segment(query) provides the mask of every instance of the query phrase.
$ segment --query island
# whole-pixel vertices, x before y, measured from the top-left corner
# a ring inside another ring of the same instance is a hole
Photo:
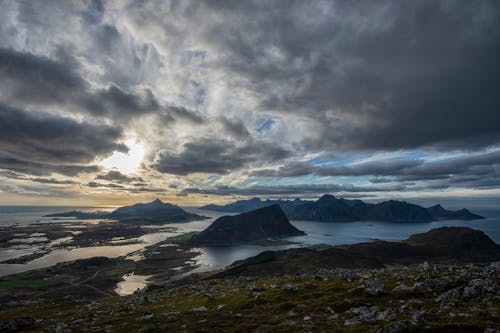
[[[240,243],[249,243],[262,242],[274,238],[305,235],[305,233],[294,227],[289,221],[286,215],[278,204],[276,204],[237,215],[231,216],[223,216],[216,220],[207,228],[191,238],[190,243],[198,245],[226,245]]]
[[[122,223],[135,224],[155,224],[178,223],[206,219],[207,217],[191,213],[188,212],[178,206],[171,204],[162,202],[159,198],[149,203],[139,203],[129,206],[120,207],[110,213],[104,212],[88,212],[72,211],[61,213],[57,213],[46,215],[46,217],[60,218],[63,217],[74,217],[80,219],[102,219],[117,220]]]

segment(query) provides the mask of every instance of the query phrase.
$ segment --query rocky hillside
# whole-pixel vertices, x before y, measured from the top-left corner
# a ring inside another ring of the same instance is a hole
[[[443,332],[497,332],[500,328],[499,290],[500,268],[494,265],[482,266],[436,266],[422,267],[378,269],[324,269],[306,274],[291,274],[282,276],[231,278],[192,281],[188,283],[124,297],[112,297],[90,300],[32,301],[14,304],[5,304],[0,307],[0,332],[250,332]]]

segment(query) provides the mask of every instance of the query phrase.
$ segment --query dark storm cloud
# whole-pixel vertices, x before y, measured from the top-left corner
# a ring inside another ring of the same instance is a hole
[[[496,79],[500,74],[500,5],[498,1],[411,1],[362,1],[354,3],[339,1],[309,3],[302,1],[272,2],[250,1],[235,3],[231,1],[174,4],[170,11],[180,19],[185,14],[191,21],[181,21],[178,31],[163,17],[168,10],[155,14],[154,9],[143,4],[131,7],[131,14],[140,25],[160,25],[172,38],[190,38],[208,45],[217,58],[210,63],[212,69],[224,72],[256,97],[261,110],[300,115],[309,120],[314,127],[300,140],[305,150],[379,150],[408,149],[423,147],[435,149],[455,148],[462,149],[476,149],[500,142],[500,99],[500,81]],[[205,17],[218,17],[213,20],[200,20]]]
[[[52,59],[42,56],[6,49],[0,49],[0,81],[3,86],[3,92],[11,103],[23,105],[27,104],[68,107],[75,111],[87,113],[94,116],[112,117],[118,119],[125,119],[150,113],[159,112],[162,108],[151,90],[147,89],[125,91],[113,83],[106,88],[98,89],[93,89],[89,83],[80,76],[79,70],[80,65],[75,59],[60,48],[56,54],[58,59]]]
[[[125,175],[120,172],[115,170],[110,170],[112,171],[109,171],[105,174],[98,175],[97,174],[96,179],[100,180],[104,180],[121,182],[126,183],[135,182],[139,182],[141,183],[145,181],[142,178],[138,177],[130,177]]]
[[[163,115],[164,120],[168,122],[173,122],[177,120],[183,120],[189,122],[189,123],[198,125],[204,123],[205,120],[204,117],[197,112],[193,110],[188,109],[182,106],[169,105],[165,107]]]
[[[409,169],[414,169],[424,162],[421,160],[411,159],[409,160],[379,161],[375,161],[349,166],[340,166],[332,167],[324,166],[316,168],[315,173],[320,176],[353,176],[374,175],[376,176],[393,175],[404,172]]]
[[[253,163],[265,162],[275,162],[287,157],[291,154],[287,150],[264,142],[254,141],[249,141],[239,146],[231,141],[207,138],[208,139],[189,142],[184,144],[181,152],[177,153],[164,150],[159,152],[153,167],[160,172],[181,175],[187,175],[193,173],[209,173],[224,174],[234,170],[238,170]]]
[[[7,97],[16,100],[28,101],[34,103],[64,103],[75,96],[72,95],[81,91],[87,89],[87,84],[78,74],[75,70],[76,64],[71,61],[66,57],[65,61],[60,61],[52,60],[46,57],[38,56],[28,52],[25,53],[4,48],[0,48],[0,82],[2,82],[2,93],[7,95]]]
[[[249,137],[250,135],[245,125],[241,119],[233,118],[221,117],[218,119],[224,131],[225,132],[236,139],[243,140]]]
[[[100,168],[94,165],[53,164],[49,163],[42,163],[26,160],[16,158],[16,157],[5,154],[0,151],[0,169],[9,170],[20,173],[41,176],[49,176],[53,173],[57,173],[68,176],[76,176],[82,173],[91,173],[98,172]]]
[[[122,137],[122,129],[105,125],[100,125],[83,122],[78,122],[69,118],[61,117],[39,112],[28,112],[13,108],[0,103],[0,151],[26,160],[51,163],[89,163],[99,156],[103,156],[116,150],[121,151],[127,151],[125,146],[115,142]]]

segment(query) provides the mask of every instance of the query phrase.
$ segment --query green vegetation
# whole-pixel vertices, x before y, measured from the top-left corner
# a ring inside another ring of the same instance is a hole
[[[57,285],[62,283],[61,281],[54,279],[46,278],[48,279],[41,279],[11,280],[0,280],[0,289],[8,289],[27,288],[36,289],[49,287]]]

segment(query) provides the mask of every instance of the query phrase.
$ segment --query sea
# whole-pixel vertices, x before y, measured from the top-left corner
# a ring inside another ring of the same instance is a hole
[[[500,244],[500,211],[491,210],[487,212],[474,211],[487,217],[485,220],[463,221],[410,222],[412,223],[365,221],[361,222],[331,223],[312,221],[290,221],[294,226],[305,232],[306,236],[290,237],[285,239],[295,244],[272,246],[242,245],[209,247],[198,248],[201,254],[194,259],[199,266],[193,272],[199,272],[222,268],[237,260],[241,260],[268,250],[279,250],[288,248],[320,244],[336,245],[343,244],[350,244],[375,240],[399,241],[405,239],[412,234],[424,232],[434,228],[445,226],[464,226],[483,231],[494,241]],[[210,219],[185,223],[178,223],[167,225],[178,228],[174,231],[160,231],[147,234],[138,238],[143,242],[136,244],[53,249],[43,256],[25,264],[0,264],[0,276],[5,276],[11,274],[52,266],[58,263],[97,256],[118,257],[127,257],[134,260],[140,260],[139,252],[147,246],[161,241],[169,237],[193,231],[201,231],[219,217],[228,214],[203,210],[193,207],[183,207],[186,211],[211,217]],[[53,220],[43,216],[48,214],[73,210],[88,211],[109,211],[114,207],[4,206],[0,206],[0,226],[19,226],[40,223],[63,223],[67,225],[83,221],[73,219]],[[0,248],[0,262],[39,251],[43,240],[43,235],[29,235],[32,239],[21,245]],[[59,244],[66,240],[57,240],[54,244]],[[44,251],[50,245],[44,244]],[[98,222],[85,220],[84,222]]]

